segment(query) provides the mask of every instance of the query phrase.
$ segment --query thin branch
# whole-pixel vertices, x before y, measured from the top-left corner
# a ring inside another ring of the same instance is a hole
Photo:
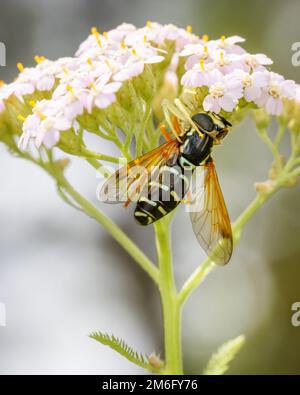
[[[57,172],[55,168],[44,167],[57,181],[61,189],[63,189],[81,208],[86,214],[93,218],[104,227],[111,236],[131,255],[144,271],[146,271],[157,285],[159,281],[159,273],[157,268],[141,250],[136,245],[121,229],[102,212],[93,205],[78,192],[76,191],[63,175],[62,173]]]
[[[178,295],[178,300],[181,305],[185,302],[190,295],[203,281],[206,277],[216,266],[213,262],[209,256],[194,272],[185,283],[182,288]],[[235,244],[239,241],[241,234],[242,230],[245,225],[250,219],[254,214],[271,195],[271,193],[264,195],[258,194],[244,211],[238,218],[232,226],[233,238]]]

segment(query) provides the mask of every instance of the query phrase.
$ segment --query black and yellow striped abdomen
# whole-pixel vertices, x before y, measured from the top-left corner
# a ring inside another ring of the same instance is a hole
[[[160,219],[175,209],[184,198],[189,188],[190,182],[190,178],[192,174],[192,170],[187,171],[182,168],[177,162],[174,166],[163,166],[160,170],[160,174],[157,181],[151,181],[151,179],[142,193],[137,203],[134,214],[135,218],[139,224],[144,225],[150,224]]]

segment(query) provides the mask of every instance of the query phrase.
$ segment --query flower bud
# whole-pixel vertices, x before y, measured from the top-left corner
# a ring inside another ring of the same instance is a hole
[[[158,372],[162,369],[164,364],[162,360],[155,354],[153,353],[149,355],[148,360],[149,363],[153,369],[153,371]]]
[[[136,109],[136,104],[139,99],[137,92],[134,85],[131,80],[129,81],[125,81],[122,86],[120,90],[117,93],[117,103],[128,112],[132,112]],[[134,78],[137,79],[141,77],[139,77]]]
[[[99,128],[99,123],[98,123],[95,115],[95,111],[93,109],[93,113],[91,114],[86,111],[82,112],[84,113],[80,115],[77,117],[77,120],[80,126],[84,129],[91,132],[96,132]]]
[[[292,100],[284,98],[283,101],[283,110],[280,116],[279,117],[279,121],[285,124],[286,124],[293,118],[295,111],[296,104],[295,100]]]
[[[78,135],[76,134],[75,133],[74,129],[68,129],[70,130],[62,131],[60,133],[60,139],[57,145],[57,146],[65,152],[74,155],[80,155],[82,150],[82,145]]]
[[[155,95],[153,103],[153,107],[155,116],[160,122],[162,120],[164,115],[162,109],[162,101],[166,99],[170,101],[171,102],[176,98],[178,91],[178,83],[176,73],[175,73],[171,71],[167,71],[164,82],[159,92]]]
[[[143,73],[139,76],[133,79],[133,84],[137,92],[137,94],[141,96],[146,102],[150,102],[152,101],[154,96],[157,89],[156,79],[153,74],[150,66],[145,64],[145,68]]]
[[[269,170],[269,174],[268,172],[269,178],[271,180],[275,180],[278,176],[284,166],[286,162],[285,157],[282,155],[280,155],[279,158],[279,162],[273,162]]]
[[[258,182],[254,184],[255,188],[255,190],[259,193],[263,195],[267,195],[272,192],[273,188],[273,184],[272,181],[268,180],[269,181],[262,182]]]
[[[258,109],[253,111],[253,118],[255,123],[258,130],[265,129],[268,127],[271,121],[271,118],[269,114],[268,115],[264,109]]]
[[[293,104],[293,111],[291,111],[290,116],[290,117],[288,120],[288,128],[292,130],[292,131],[296,133],[300,133],[300,103],[296,101],[294,101]]]
[[[70,159],[68,158],[64,158],[57,160],[55,163],[61,171],[64,171],[67,166],[69,165],[70,161]]]

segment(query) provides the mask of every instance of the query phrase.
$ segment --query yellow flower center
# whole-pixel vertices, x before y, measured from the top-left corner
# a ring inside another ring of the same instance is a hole
[[[94,93],[98,93],[97,89],[94,83],[92,81],[89,85],[90,87],[94,92]]]
[[[225,58],[224,55],[223,51],[220,52],[220,57],[218,61],[216,62],[217,66],[221,67],[225,66],[231,62],[227,61],[229,60]]]
[[[23,122],[27,119],[23,116],[24,115],[18,114],[17,118],[19,118],[17,119]]]
[[[269,89],[268,94],[269,92],[269,95],[276,99],[280,97],[280,88],[277,83],[271,83]]]
[[[221,82],[217,82],[217,83],[211,86],[209,90],[210,94],[215,98],[222,98],[220,97],[224,96],[224,86]]]
[[[203,59],[199,59],[201,60],[199,61],[201,70],[204,71],[205,70],[204,65],[204,60]]]
[[[242,82],[244,88],[251,86],[252,86],[252,82],[253,83],[251,78],[250,75],[246,75],[248,76],[245,76]]]
[[[225,43],[226,37],[227,36],[223,35],[220,37],[221,43],[220,42],[219,47],[224,48],[226,45],[226,41]]]
[[[46,58],[43,56],[35,55],[34,58],[35,62],[38,64],[42,63]]]
[[[18,63],[16,64],[18,65],[16,65],[19,71],[19,72],[23,72],[24,70],[24,65],[20,62]]]
[[[53,120],[45,117],[44,120],[42,117],[43,121],[43,126],[46,132],[47,131],[48,131],[52,129],[54,123]]]
[[[33,113],[38,115],[43,121],[46,120],[46,117],[38,107],[36,107],[36,102],[34,100],[30,100],[32,101],[29,101],[29,105],[33,108]]]
[[[102,44],[99,35],[100,37],[100,34],[97,29],[96,27],[92,27],[91,30],[91,34],[94,35],[95,38],[97,43],[98,44],[100,48],[102,48]]]
[[[67,91],[73,94],[74,94],[74,91],[72,87],[73,86],[67,85],[66,88]]]
[[[250,56],[247,56],[245,60],[245,63],[250,67],[254,69],[255,68],[258,66],[258,62],[257,61],[254,57]]]
[[[202,53],[201,53],[198,55],[202,58],[201,59],[205,60],[209,57],[208,50],[207,46],[204,46],[203,49]]]

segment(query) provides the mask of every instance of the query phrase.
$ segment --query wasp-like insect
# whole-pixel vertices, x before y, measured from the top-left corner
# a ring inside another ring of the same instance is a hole
[[[102,200],[109,203],[125,202],[126,208],[131,201],[137,202],[134,214],[136,221],[142,225],[148,225],[160,219],[171,212],[182,202],[190,202],[190,216],[194,232],[200,245],[215,263],[223,265],[229,261],[232,253],[232,233],[230,221],[211,154],[213,145],[218,144],[226,135],[231,124],[221,116],[213,113],[198,113],[190,117],[185,113],[184,119],[189,125],[187,130],[183,130],[178,116],[174,115],[175,110],[171,119],[168,112],[166,118],[176,138],[169,138],[164,144],[129,163],[110,177],[103,186],[100,195]],[[203,169],[202,176],[202,182],[197,182],[198,169]],[[192,184],[196,185],[194,192],[190,190]],[[191,177],[195,175],[195,181]]]

